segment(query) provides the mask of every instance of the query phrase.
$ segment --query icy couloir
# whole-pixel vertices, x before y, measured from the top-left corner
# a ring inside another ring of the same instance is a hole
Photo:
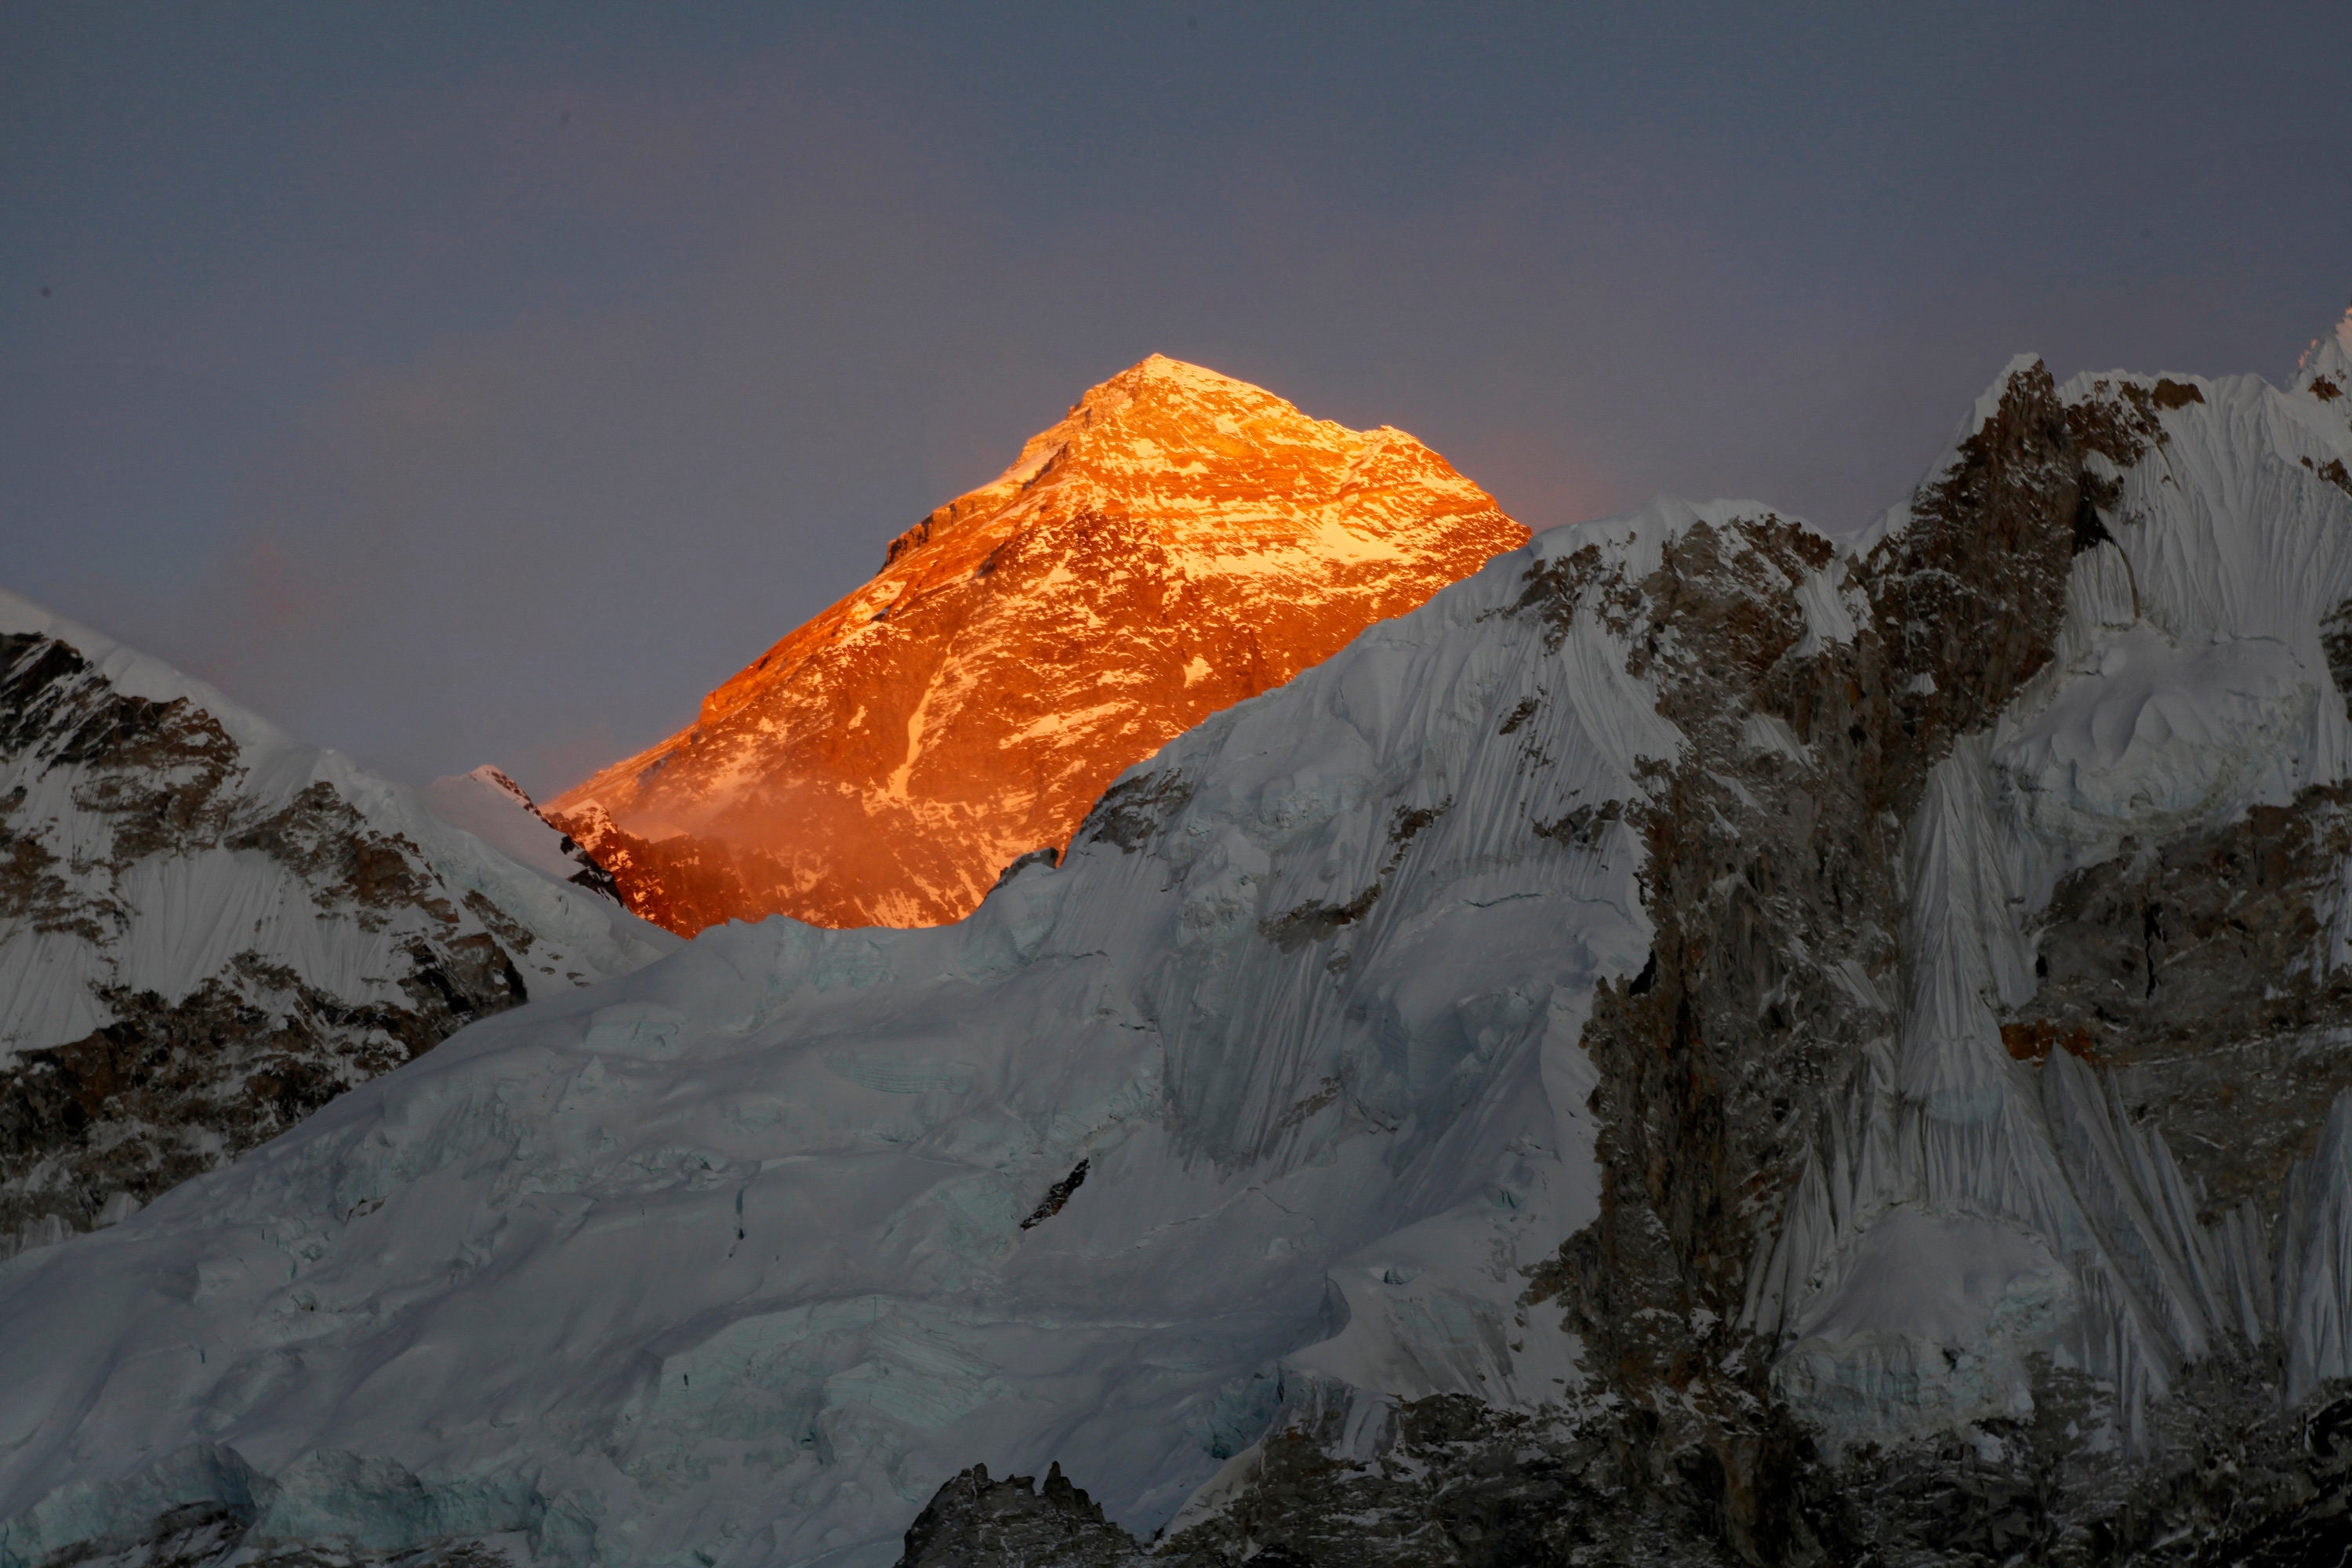
[[[1678,504],[1540,537],[1276,691],[1218,714],[1118,781],[1062,862],[1019,865],[961,925],[919,932],[729,926],[626,979],[499,1016],[121,1225],[0,1269],[0,1553],[17,1563],[142,1542],[188,1557],[281,1546],[365,1555],[464,1542],[546,1562],[887,1564],[917,1563],[1236,1563],[1272,1545],[1311,1563],[1496,1563],[2116,1557],[2164,1543],[2231,1561],[2324,1537],[2346,1492],[2332,1391],[2352,1369],[2352,823],[2345,822],[2352,572],[2352,430],[2332,382],[2051,376],[2020,361],[1981,402],[1912,500],[1850,547],[1749,503]],[[1097,1499],[991,1479],[1059,1464]]]
[[[614,976],[677,943],[576,882],[593,871],[562,858],[562,835],[480,780],[450,781],[506,853],[440,822],[412,794],[289,736],[176,671],[16,598],[0,594],[0,1255],[116,1219],[170,1185],[274,1135],[343,1089],[422,1052],[466,1022],[541,992]]]

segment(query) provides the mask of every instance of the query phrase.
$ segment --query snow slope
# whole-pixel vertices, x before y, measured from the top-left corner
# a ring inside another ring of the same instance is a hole
[[[548,866],[530,867],[442,822],[411,792],[292,738],[177,671],[11,595],[0,595],[0,1238],[1,1250],[84,1226],[277,1131],[319,1098],[429,1047],[460,1022],[527,995],[620,974],[677,943]]]

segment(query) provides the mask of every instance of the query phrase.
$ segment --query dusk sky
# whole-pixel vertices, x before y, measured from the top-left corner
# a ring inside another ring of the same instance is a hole
[[[1087,386],[1156,350],[1258,383],[1318,416],[1413,431],[1537,528],[1630,508],[1654,492],[1755,497],[1842,531],[1898,500],[2012,352],[2040,352],[2059,374],[2109,367],[2283,376],[2352,295],[2352,5],[1810,8],[1402,6],[55,5],[12,3],[0,22],[0,584],[184,666],[297,732],[413,781],[497,761],[543,795],[684,723],[704,692],[877,568],[889,539],[936,504],[990,478]]]

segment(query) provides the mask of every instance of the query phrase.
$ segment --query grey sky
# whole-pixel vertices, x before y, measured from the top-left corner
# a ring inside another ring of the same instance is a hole
[[[1756,496],[1842,530],[1896,500],[2010,353],[2034,349],[2055,367],[2283,373],[2352,292],[2352,7],[1870,7],[1787,16],[1701,7],[1227,6],[42,6],[0,10],[0,581],[205,675],[292,729],[414,780],[492,760],[546,792],[685,721],[700,694],[877,567],[887,539],[934,504],[990,477],[1088,384],[1157,350],[1255,380],[1320,416],[1413,430],[1538,527],[1633,504],[1655,490]]]

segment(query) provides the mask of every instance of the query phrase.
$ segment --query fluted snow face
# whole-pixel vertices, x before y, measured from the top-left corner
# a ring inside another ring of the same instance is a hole
[[[1112,778],[1212,712],[1276,686],[1335,652],[1369,624],[1410,610],[1528,533],[1435,453],[1392,427],[1355,432],[1215,372],[1155,356],[1093,389],[996,480],[940,508],[893,543],[883,571],[711,693],[689,729],[578,785],[553,803],[557,818],[614,869],[639,911],[688,934],[718,921],[782,912],[827,926],[936,924],[969,913],[1012,860],[1043,847],[1061,847]]]
[[[2352,726],[2330,666],[2327,629],[2352,595],[2352,495],[2317,476],[2352,453],[2329,399],[2234,379],[2158,383],[2162,441],[2115,474],[2111,537],[2075,556],[2057,649],[1987,732],[1964,741],[1936,768],[1911,831],[1906,1013],[1893,1062],[1863,1098],[1867,1128],[1818,1152],[1751,1299],[1751,1320],[1787,1340],[1778,1385],[1836,1440],[1886,1440],[2030,1407],[2029,1359],[2085,1372],[2116,1391],[2115,1441],[2130,1446],[2181,1368],[2229,1338],[2284,1338],[2293,1398],[2346,1371],[2341,1102],[2294,1188],[2284,1230],[2267,1239],[2260,1205],[2218,1204],[2177,1162],[2162,1121],[2136,1116],[2121,1096],[2131,1069],[2095,1070],[2101,1049],[2085,1042],[2030,1067],[2005,1045],[2002,1023],[2036,1012],[2038,922],[2063,877],[2294,803],[2352,776]],[[2070,404],[2149,384],[2146,378],[2082,378],[2062,391]],[[2252,1019],[2215,1020],[2217,1057]],[[2308,954],[2323,979],[2343,952]]]
[[[1403,1398],[1445,1390],[1532,1406],[1576,1385],[1576,1345],[1553,1315],[1523,1309],[1524,1274],[1593,1213],[1590,1073],[1576,1042],[1597,978],[1637,972],[1647,950],[1637,838],[1620,817],[1639,765],[1678,746],[1612,633],[1520,613],[1528,569],[1589,545],[1647,571],[1661,538],[1700,514],[1675,510],[1546,537],[1268,696],[1224,710],[1122,779],[1094,812],[1064,866],[1028,865],[954,928],[828,932],[785,920],[719,929],[628,979],[488,1020],[396,1076],[356,1091],[267,1149],[100,1237],[0,1273],[0,1318],[42,1329],[0,1337],[0,1373],[18,1423],[0,1434],[0,1508],[20,1554],[130,1523],[164,1490],[217,1491],[227,1451],[265,1477],[273,1509],[389,1531],[401,1498],[488,1499],[482,1530],[531,1529],[541,1551],[607,1561],[883,1562],[929,1491],[972,1459],[1023,1468],[1084,1452],[1089,1486],[1131,1524],[1155,1525],[1265,1426],[1284,1381],[1317,1376]],[[194,1444],[215,1458],[157,1481],[148,1467]],[[375,1481],[336,1479],[333,1454],[366,1456]]]

